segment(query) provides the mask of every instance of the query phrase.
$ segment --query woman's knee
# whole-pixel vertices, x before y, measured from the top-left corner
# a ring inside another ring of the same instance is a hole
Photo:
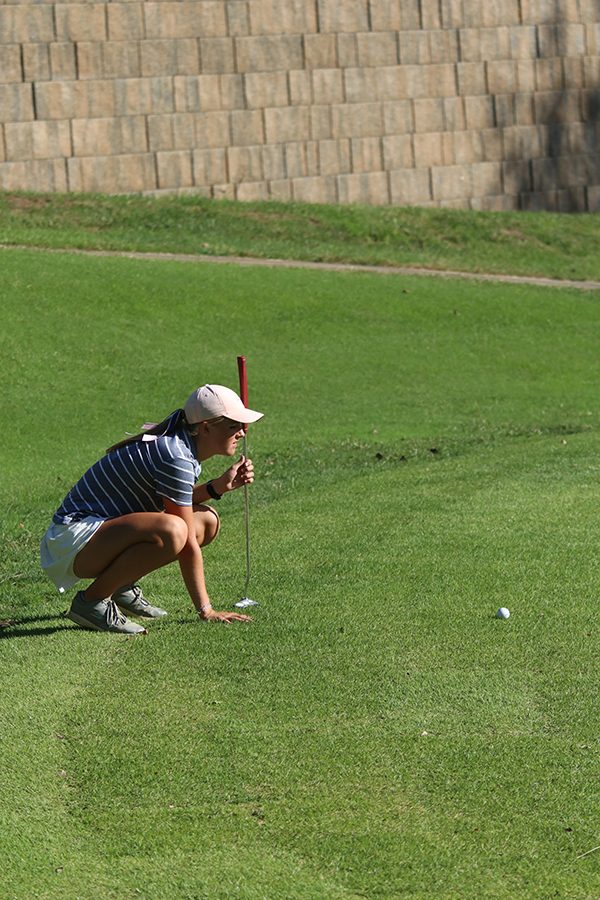
[[[217,537],[220,530],[220,519],[216,510],[212,507],[205,504],[198,504],[194,506],[194,516],[196,527],[196,534],[199,545],[203,547],[208,545]]]
[[[160,538],[163,545],[166,550],[170,551],[174,558],[179,554],[187,542],[188,538],[188,528],[184,520],[175,515],[165,514],[161,526]]]

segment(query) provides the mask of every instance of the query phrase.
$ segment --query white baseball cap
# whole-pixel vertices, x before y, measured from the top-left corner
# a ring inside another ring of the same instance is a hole
[[[240,398],[234,391],[222,385],[207,384],[198,388],[190,394],[185,404],[184,409],[186,419],[189,424],[193,424],[214,418],[223,416],[233,421],[245,424],[253,423],[262,418],[264,414],[245,407]]]

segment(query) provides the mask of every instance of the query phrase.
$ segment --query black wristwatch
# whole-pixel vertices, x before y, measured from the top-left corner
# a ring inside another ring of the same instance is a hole
[[[221,499],[222,495],[217,492],[213,486],[212,480],[206,483],[206,488],[207,492],[211,498],[217,501]]]

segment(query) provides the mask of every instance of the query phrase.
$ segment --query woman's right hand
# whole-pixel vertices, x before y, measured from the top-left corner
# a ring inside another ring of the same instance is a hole
[[[213,609],[199,612],[199,617],[204,620],[218,622],[224,624],[229,624],[234,621],[251,622],[252,618],[249,616],[230,611],[217,611]]]

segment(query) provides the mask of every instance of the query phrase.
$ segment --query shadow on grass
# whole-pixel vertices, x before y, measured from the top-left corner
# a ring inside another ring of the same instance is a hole
[[[21,617],[4,620],[0,620],[0,640],[4,639],[13,638],[39,636],[44,636],[65,630],[71,630],[79,628],[65,619],[64,613],[55,614]],[[39,623],[55,622],[60,624],[43,626]]]

